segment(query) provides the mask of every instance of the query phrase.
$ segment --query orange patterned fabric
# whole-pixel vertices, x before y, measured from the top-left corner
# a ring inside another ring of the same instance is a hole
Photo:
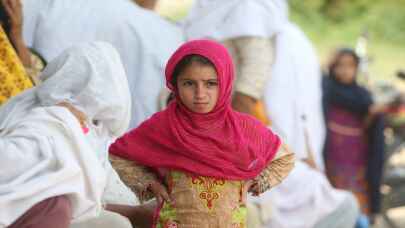
[[[161,228],[182,228],[188,227],[211,228],[245,228],[247,211],[245,205],[242,204],[241,193],[243,186],[243,181],[232,181],[209,177],[195,176],[183,172],[171,171],[167,178],[167,180],[170,194],[175,204],[164,203],[156,215],[155,221],[156,223],[154,227]]]
[[[33,86],[32,82],[26,74],[24,67],[15,51],[2,27],[0,25],[0,105],[6,102],[10,98]]]
[[[191,181],[194,188],[198,190],[200,200],[206,201],[205,206],[210,210],[214,209],[213,208],[213,202],[219,199],[220,198],[220,194],[221,186],[222,188],[225,184],[225,180],[221,179],[206,177],[191,177]]]

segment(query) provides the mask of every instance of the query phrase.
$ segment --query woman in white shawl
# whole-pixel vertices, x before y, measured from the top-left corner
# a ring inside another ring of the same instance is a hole
[[[68,227],[70,223],[87,221],[104,213],[101,205],[110,203],[134,205],[138,202],[135,197],[121,182],[108,160],[108,146],[128,129],[130,118],[130,95],[125,73],[118,54],[110,44],[96,42],[71,48],[51,62],[40,76],[44,83],[13,98],[0,109],[0,227]],[[122,224],[114,227],[131,227],[128,221],[123,220]]]
[[[51,60],[67,48],[84,42],[103,41],[110,43],[116,48],[121,57],[127,76],[131,94],[131,115],[130,128],[133,128],[158,111],[158,94],[164,86],[164,66],[169,57],[183,41],[183,34],[181,29],[150,10],[146,10],[140,7],[131,0],[80,0],[72,3],[72,0],[23,0],[24,26],[24,37],[28,45],[34,48],[47,60]]]
[[[238,71],[234,104],[239,105],[237,101],[239,93],[265,101],[266,111],[272,127],[300,158],[292,172],[281,185],[263,196],[251,201],[250,208],[249,227],[305,228],[320,227],[334,227],[345,228],[353,227],[358,213],[358,208],[355,200],[351,194],[333,188],[322,171],[323,166],[321,153],[324,139],[324,126],[322,114],[320,70],[315,53],[310,43],[302,32],[288,21],[288,6],[286,0],[230,0],[226,1],[214,0],[197,0],[185,23],[187,38],[210,38],[222,41],[230,48],[234,50],[233,55]],[[242,112],[247,109],[239,108]]]

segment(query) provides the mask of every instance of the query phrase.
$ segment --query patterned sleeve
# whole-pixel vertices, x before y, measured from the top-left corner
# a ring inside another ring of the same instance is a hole
[[[252,97],[258,100],[262,98],[264,91],[266,82],[270,76],[271,67],[273,62],[273,49],[274,44],[273,39],[269,38],[255,37],[240,37],[236,38],[230,39],[223,42],[229,51],[235,63],[237,80],[236,79],[235,90],[239,92]]]
[[[294,155],[288,148],[285,144],[282,144],[275,157],[270,163],[262,172],[259,176],[254,179],[258,186],[259,192],[255,192],[256,194],[260,194],[272,188],[281,183],[283,179],[285,179],[294,167],[295,159]]]
[[[122,181],[136,194],[140,202],[142,203],[151,199],[155,196],[148,190],[148,185],[152,182],[157,180],[157,176],[146,167],[139,165],[132,161],[124,159],[120,157],[116,156],[110,154],[110,161],[113,167],[117,172]]]

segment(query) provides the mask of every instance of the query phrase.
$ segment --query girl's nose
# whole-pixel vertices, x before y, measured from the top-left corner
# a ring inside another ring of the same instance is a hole
[[[198,99],[204,98],[205,94],[206,93],[205,88],[203,84],[198,84],[196,87],[195,93],[195,97]]]

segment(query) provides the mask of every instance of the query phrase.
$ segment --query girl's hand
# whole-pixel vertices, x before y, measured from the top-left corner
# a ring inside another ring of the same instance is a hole
[[[246,203],[248,193],[251,193],[256,196],[259,194],[259,188],[258,183],[253,180],[249,180],[244,183],[241,196],[242,197],[241,200],[242,205],[245,205]]]
[[[374,115],[382,114],[382,113],[386,112],[387,108],[388,110],[389,105],[383,104],[374,104],[370,106],[369,110],[369,114]]]
[[[159,204],[160,204],[164,201],[171,204],[173,203],[173,201],[170,197],[168,193],[167,189],[164,185],[157,181],[153,181],[148,184],[148,190],[150,190],[155,196]]]

